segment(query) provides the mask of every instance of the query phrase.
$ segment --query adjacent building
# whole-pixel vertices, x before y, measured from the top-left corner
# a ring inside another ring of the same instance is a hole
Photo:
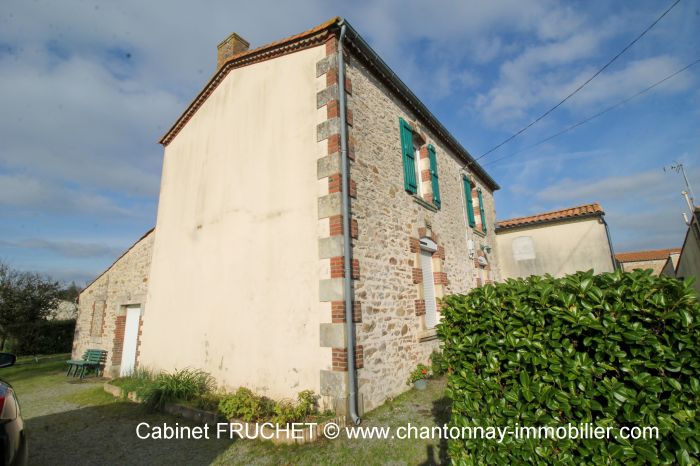
[[[671,275],[674,275],[675,267],[680,251],[679,247],[667,249],[649,250],[617,253],[615,257],[623,271],[630,271],[640,269],[651,269],[655,275],[660,275],[664,269],[671,269]]]
[[[151,229],[124,252],[112,265],[85,287],[80,294],[74,339],[72,357],[76,359],[81,357],[85,350],[94,348],[107,350],[105,374],[112,376],[129,373],[134,370],[137,354],[141,321],[140,316],[144,308],[146,298],[154,238],[154,229]],[[127,333],[127,315],[131,316]]]
[[[604,218],[605,213],[598,203],[594,203],[528,216],[498,221],[496,225],[498,262],[502,278],[514,278],[548,274],[558,277],[577,272],[592,269],[597,273],[613,271],[616,267],[607,225]]]
[[[360,411],[372,408],[407,389],[408,374],[438,347],[434,326],[440,321],[440,297],[502,278],[498,262],[493,193],[500,187],[346,21],[335,19],[303,33],[253,50],[235,33],[219,45],[216,73],[162,139],[164,160],[156,226],[81,294],[74,357],[90,346],[108,350],[109,372],[124,375],[137,365],[166,370],[193,366],[210,372],[225,389],[244,386],[274,398],[292,397],[305,388],[321,393],[325,405],[344,412],[349,394],[357,390]],[[349,301],[352,319],[347,323],[345,309]],[[342,153],[348,158],[346,177]]]
[[[675,272],[675,276],[680,279],[685,279],[692,278],[694,281],[694,287],[700,297],[700,207],[696,206],[693,213],[679,256]]]

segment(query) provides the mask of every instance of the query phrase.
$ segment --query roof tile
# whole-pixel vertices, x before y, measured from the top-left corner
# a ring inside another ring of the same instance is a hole
[[[669,255],[680,253],[681,249],[679,248],[671,248],[667,249],[651,250],[620,253],[615,254],[616,259],[620,262],[632,262],[656,260],[663,260],[667,259]]]
[[[604,215],[604,211],[598,203],[593,203],[569,208],[560,210],[547,212],[530,216],[520,217],[498,221],[497,224],[497,229],[505,229],[555,221],[592,215],[597,214]]]

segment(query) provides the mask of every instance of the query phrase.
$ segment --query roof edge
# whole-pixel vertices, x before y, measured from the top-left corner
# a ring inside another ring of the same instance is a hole
[[[296,35],[272,42],[251,50],[247,50],[231,56],[214,74],[198,94],[188,105],[185,110],[159,140],[160,144],[167,146],[227,75],[233,69],[282,55],[288,51],[296,51],[319,44],[328,37],[329,30],[340,21],[341,17],[336,17],[311,29]],[[298,44],[311,39],[316,39],[303,46],[298,46]]]
[[[620,262],[626,263],[633,262],[641,262],[655,260],[665,260],[675,254],[680,254],[682,248],[663,248],[661,249],[657,249],[633,251],[621,252],[615,254],[616,259]]]
[[[357,51],[363,54],[366,62],[387,81],[395,86],[395,91],[409,104],[420,119],[428,123],[431,129],[451,147],[466,163],[465,168],[470,167],[494,191],[500,189],[500,185],[491,177],[466,149],[398,76],[383,60],[351,25],[347,20],[341,19],[351,33],[346,36]]]
[[[602,217],[606,214],[603,212],[594,212],[573,216],[563,217],[552,219],[539,220],[515,225],[503,226],[496,225],[495,232],[506,231],[521,229],[526,229],[530,227],[556,223],[564,223],[572,221],[584,220],[598,217]]]
[[[129,252],[143,240],[153,233],[155,230],[155,226],[146,232],[137,240],[132,244],[103,271],[81,290],[78,296],[78,300],[82,294],[100,278],[108,272]]]
[[[548,223],[559,223],[574,220],[578,220],[596,217],[602,217],[606,214],[598,202],[591,203],[539,213],[533,215],[517,217],[497,221],[495,231],[499,231],[521,229]],[[580,209],[588,209],[588,211],[579,213],[574,211]],[[559,216],[552,217],[550,216],[560,214]]]
[[[186,109],[159,141],[162,145],[167,146],[224,78],[233,69],[267,59],[274,58],[290,51],[296,51],[319,44],[333,35],[338,35],[341,24],[345,24],[349,33],[346,38],[356,51],[360,53],[371,68],[393,86],[392,90],[406,101],[419,119],[427,123],[433,132],[447,143],[466,163],[465,167],[469,167],[494,191],[500,189],[499,185],[461,144],[428,109],[422,102],[367,43],[351,25],[348,21],[340,17],[336,17],[302,33],[234,55],[227,60],[198,94],[189,104]]]

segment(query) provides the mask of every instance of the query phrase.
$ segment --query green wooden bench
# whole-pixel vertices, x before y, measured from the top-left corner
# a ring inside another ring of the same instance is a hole
[[[66,361],[68,367],[67,376],[78,376],[82,379],[90,370],[94,370],[96,375],[100,376],[102,372],[102,368],[106,361],[107,351],[96,349],[87,349],[81,360],[72,360]]]

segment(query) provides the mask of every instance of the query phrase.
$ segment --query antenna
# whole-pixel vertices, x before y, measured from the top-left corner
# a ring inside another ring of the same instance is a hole
[[[683,164],[679,162],[676,162],[668,167],[663,167],[664,172],[670,171],[674,171],[677,173],[681,173],[685,182],[686,190],[680,192],[685,199],[692,216],[695,210],[695,204],[693,192],[687,177]],[[684,216],[685,219],[685,213]]]

